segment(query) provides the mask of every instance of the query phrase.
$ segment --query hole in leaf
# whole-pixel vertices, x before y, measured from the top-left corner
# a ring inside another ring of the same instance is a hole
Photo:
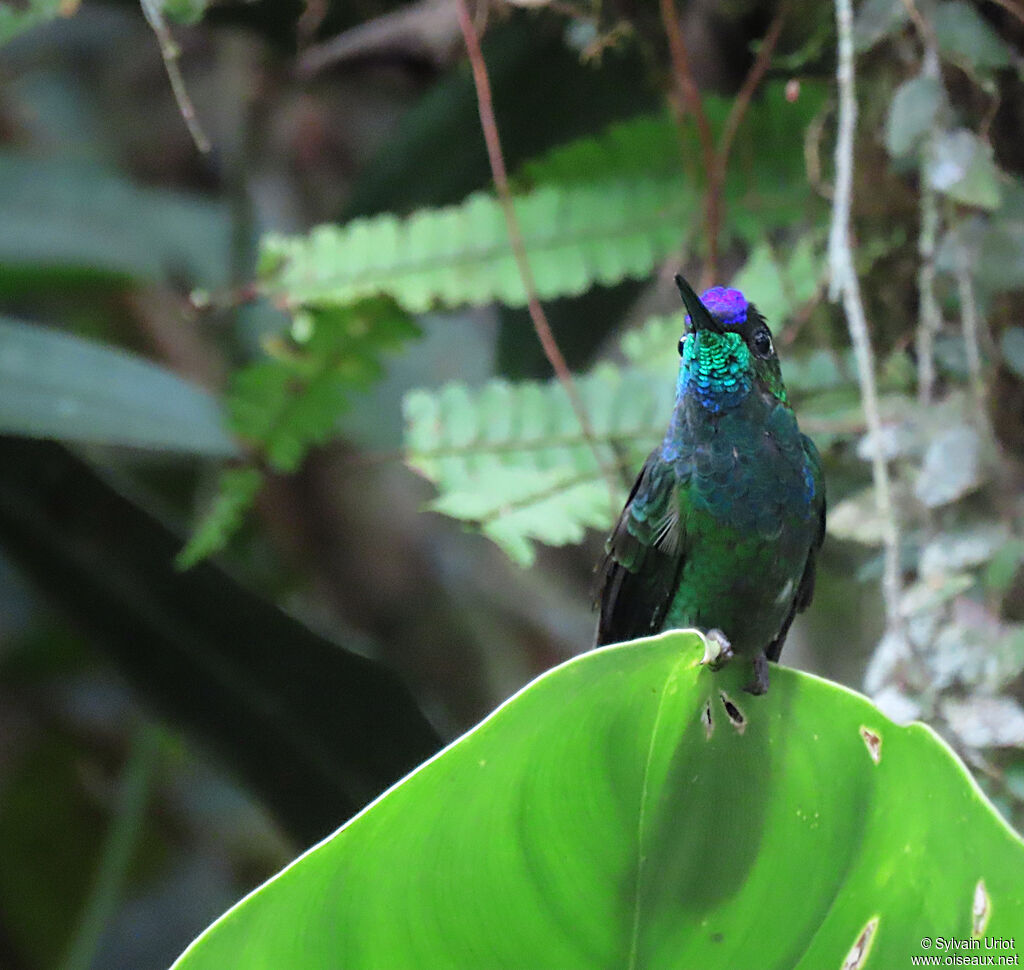
[[[720,695],[723,706],[730,721],[734,728],[741,734],[745,731],[746,725],[745,717],[739,708],[723,690]]]
[[[867,923],[848,954],[842,965],[840,970],[858,970],[863,967],[869,953],[872,940],[877,930],[879,922],[879,917],[875,916]]]
[[[983,880],[980,878],[975,888],[972,906],[972,934],[973,938],[979,938],[983,935],[988,922],[991,910],[990,900]]]
[[[714,730],[714,724],[712,716],[712,711],[710,699],[705,702],[702,709],[701,716],[701,721],[704,727],[704,731],[706,740],[710,740]]]
[[[880,758],[882,739],[879,734],[864,726],[860,726],[860,733],[868,750],[870,756],[875,764],[880,763]]]

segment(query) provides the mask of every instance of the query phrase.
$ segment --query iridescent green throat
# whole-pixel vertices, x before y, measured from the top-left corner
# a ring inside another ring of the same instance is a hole
[[[690,332],[685,337],[677,387],[677,397],[689,396],[694,398],[706,409],[713,412],[727,410],[739,404],[750,392],[753,378],[751,354],[741,334],[735,332],[715,333],[710,331]]]

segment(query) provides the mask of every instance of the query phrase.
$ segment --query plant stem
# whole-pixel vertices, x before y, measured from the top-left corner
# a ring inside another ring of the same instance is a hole
[[[189,95],[178,65],[180,50],[171,33],[163,16],[163,5],[157,0],[140,0],[143,14],[157,38],[165,68],[181,116],[198,151],[204,154],[210,153],[211,144],[200,124],[193,104]]]
[[[980,329],[978,313],[967,253],[962,240],[958,240],[955,272],[957,284],[966,359],[973,402],[979,425],[984,431],[988,431],[984,405],[985,395],[982,360],[980,346]]]
[[[857,366],[858,380],[867,428],[873,442],[872,470],[877,507],[884,524],[884,568],[882,589],[888,629],[902,630],[900,614],[901,582],[899,562],[899,537],[891,495],[888,469],[883,451],[882,428],[875,375],[874,355],[854,263],[850,237],[850,220],[853,180],[853,152],[857,113],[852,30],[853,18],[851,0],[835,0],[838,41],[837,79],[839,91],[839,115],[835,159],[836,173],[829,247],[830,284],[829,295],[832,300],[842,299]]]
[[[489,79],[479,40],[466,0],[457,0],[459,20],[473,74],[479,113],[493,179],[505,218],[510,243],[527,298],[528,311],[545,354],[566,393],[585,437],[600,468],[605,466],[587,414],[575,382],[556,341],[539,299],[511,193],[495,115]],[[607,476],[613,510],[618,502],[618,484],[611,476]]]
[[[937,241],[941,223],[938,194],[928,181],[928,167],[935,157],[939,126],[936,120],[929,129],[919,168],[921,224],[918,241],[918,252],[920,263],[918,274],[919,312],[916,340],[919,401],[924,405],[930,404],[934,394],[936,371],[934,351],[935,336],[941,329],[942,317],[935,291]],[[921,15],[910,0],[904,0],[910,11],[924,47],[922,76],[939,82],[941,78],[937,41],[931,26]]]
[[[62,966],[63,970],[88,970],[93,966],[98,945],[120,902],[128,868],[141,833],[150,786],[159,760],[162,734],[157,727],[146,724],[137,729],[121,779],[119,791],[114,805],[112,821],[103,847],[98,869]]]

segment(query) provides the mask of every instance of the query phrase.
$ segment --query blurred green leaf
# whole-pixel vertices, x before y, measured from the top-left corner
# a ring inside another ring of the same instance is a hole
[[[895,726],[861,695],[797,671],[776,667],[768,695],[752,699],[740,690],[750,672],[738,661],[717,674],[699,665],[704,643],[692,632],[677,632],[589,653],[550,671],[217,921],[174,963],[175,970],[288,967],[552,967],[732,968],[774,966],[812,970],[841,966],[867,933],[868,966],[897,967],[938,931],[960,938],[1019,936],[1024,920],[1024,844],[997,814],[949,748],[926,725]]]
[[[252,593],[208,561],[182,573],[174,567],[181,538],[118,492],[86,464],[54,443],[0,436],[0,534],[5,556],[88,636],[96,650],[106,655],[153,710],[216,755],[265,802],[295,841],[308,845],[439,748],[439,737],[407,690],[389,669],[336,642],[317,635],[269,601]],[[9,844],[5,833],[0,845],[23,858],[43,859],[30,839]],[[58,869],[98,840],[82,844],[73,826],[53,828],[60,838],[69,833],[78,848],[59,859]],[[26,884],[24,864],[0,866],[0,878]],[[54,928],[52,914],[41,904],[38,919]],[[76,864],[64,880],[77,879],[88,867]],[[46,808],[61,812],[64,799],[51,797]]]
[[[256,467],[226,468],[220,475],[213,504],[204,515],[175,560],[179,569],[187,569],[224,548],[241,526],[245,516],[253,504],[263,484],[263,475]]]
[[[164,14],[170,19],[186,25],[194,25],[200,21],[213,0],[162,0],[161,4]]]
[[[237,448],[227,432],[219,404],[210,394],[163,368],[134,355],[60,331],[0,317],[0,433],[79,442],[120,445],[224,457],[237,456]]]
[[[367,299],[351,306],[297,310],[289,340],[269,343],[272,354],[235,372],[227,401],[232,430],[245,441],[254,461],[264,460],[275,472],[295,472],[311,448],[328,440],[338,432],[339,419],[349,406],[354,394],[372,386],[383,374],[382,355],[399,349],[421,332],[408,315],[387,298]],[[177,560],[179,568],[189,568],[207,556],[223,548],[238,529],[262,486],[262,473],[254,467],[227,469],[221,476],[216,495]]]
[[[0,45],[4,44],[25,31],[49,21],[59,16],[71,16],[77,11],[79,4],[78,0],[23,0],[19,3],[7,2],[0,4]]]
[[[936,78],[920,76],[904,81],[895,93],[890,107],[886,125],[886,145],[889,153],[895,157],[904,156],[919,146],[933,125],[943,102],[944,94],[941,82]]]
[[[613,124],[597,135],[568,142],[557,146],[541,157],[528,161],[518,174],[517,181],[532,188],[544,185],[564,186],[627,178],[633,176],[650,177],[677,177],[680,166],[680,132],[674,120],[667,111],[641,116]],[[706,107],[710,114],[715,114],[720,98],[708,97]]]
[[[1024,381],[1024,328],[1017,326],[1009,326],[1002,332],[1000,339],[1000,348],[1003,360],[1009,368]]]
[[[964,0],[947,0],[938,4],[931,19],[940,53],[946,58],[974,71],[988,71],[1008,67],[1012,62],[1010,49],[982,16],[974,6]]]
[[[985,583],[988,588],[1000,594],[1008,590],[1016,576],[1024,560],[1024,539],[1012,538],[999,548],[994,554],[986,569],[985,576]]]
[[[802,355],[788,354],[783,364],[783,373],[788,391],[800,393],[822,391],[851,386],[855,383],[855,362],[852,350],[838,351],[819,349]]]
[[[884,38],[900,30],[910,20],[906,5],[900,0],[865,0],[857,7],[854,24],[854,40],[855,48],[859,53],[868,50]]]
[[[726,175],[726,222],[738,231],[749,225],[749,215],[742,212],[742,201],[757,198],[763,211],[771,211],[773,223],[780,209],[797,209],[809,196],[804,182],[803,133],[828,99],[828,86],[811,80],[801,80],[794,99],[784,80],[770,80],[759,89],[735,135],[734,161]],[[681,130],[667,110],[658,114],[644,115],[612,125],[598,135],[565,143],[523,166],[519,179],[529,186],[571,186],[611,180],[677,177],[681,166],[688,184],[703,189],[706,174],[692,161],[700,157],[699,139],[691,125]],[[702,102],[713,129],[718,132],[726,125],[733,99],[709,93]],[[757,156],[757,166],[742,165],[743,157]]]
[[[621,348],[625,357],[633,364],[663,378],[667,385],[679,368],[678,342],[685,332],[685,312],[678,311],[669,315],[650,317],[640,326],[627,331],[621,339]]]
[[[34,741],[5,770],[4,784],[0,790],[0,904],[3,908],[6,932],[12,935],[10,946],[32,957],[37,966],[57,966],[68,933],[87,894],[92,871],[99,856],[104,822],[102,809],[82,786],[83,770],[95,765],[96,752],[85,755],[65,735],[53,732]]]
[[[999,173],[992,156],[992,148],[974,133],[964,128],[945,132],[936,139],[934,153],[926,160],[926,173],[930,184],[938,191],[959,202],[985,209],[996,209],[1000,201]]]
[[[797,240],[788,253],[778,254],[767,241],[759,243],[751,252],[747,261],[730,284],[748,294],[777,334],[782,327],[803,304],[813,297],[822,274],[822,261],[814,237],[805,234]]]
[[[959,424],[948,428],[929,438],[915,486],[915,495],[926,507],[933,508],[948,504],[979,487],[984,482],[984,471],[981,460],[981,439],[976,429],[966,424]]]
[[[0,263],[5,270],[77,269],[141,280],[161,281],[179,277],[190,285],[221,287],[229,280],[230,221],[226,204],[171,190],[140,187],[102,166],[72,159],[0,154]]]
[[[702,176],[698,170],[680,172],[678,136],[669,118],[640,118],[612,127],[602,135],[562,146],[525,169],[525,179],[537,187],[518,196],[515,203],[539,296],[544,299],[576,295],[596,284],[609,285],[646,276],[657,262],[680,245],[698,201]],[[496,300],[510,306],[523,306],[527,299],[510,246],[501,206],[495,197],[478,192],[456,206],[420,211],[404,219],[388,213],[339,226],[323,225],[303,237],[265,236],[260,266],[266,292],[281,302],[323,306],[345,304],[368,295],[388,294],[413,313],[439,306],[476,305]],[[731,167],[725,185],[727,229],[746,239],[762,236],[766,211],[776,218],[799,219],[813,199],[803,181],[803,130],[827,97],[825,86],[806,82],[795,101],[786,97],[783,84],[769,84],[750,108],[737,135],[736,154],[757,153],[758,165]],[[714,111],[723,124],[729,102],[718,98]]]
[[[414,390],[404,395],[406,462],[436,485],[439,494],[429,508],[475,525],[521,566],[534,561],[533,540],[559,546],[580,541],[586,528],[608,529],[628,487],[647,454],[663,438],[673,406],[679,339],[684,326],[682,313],[654,317],[624,335],[621,344],[628,366],[603,363],[575,380],[589,417],[597,454],[581,433],[577,419],[560,381],[510,383],[498,378],[477,389],[453,382],[438,390]],[[804,366],[794,363],[794,387],[809,393],[851,382],[840,375],[837,364],[820,352]],[[623,485],[614,503],[609,498],[608,475]],[[859,404],[845,405],[859,416]]]

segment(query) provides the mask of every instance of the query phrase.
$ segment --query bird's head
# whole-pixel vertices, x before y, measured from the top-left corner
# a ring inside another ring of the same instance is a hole
[[[678,274],[675,279],[687,310],[687,330],[678,343],[681,360],[676,397],[696,401],[707,410],[714,412],[727,411],[741,403],[754,390],[786,404],[786,393],[771,333],[763,317],[739,290],[716,286],[708,290],[699,298],[683,277]]]

